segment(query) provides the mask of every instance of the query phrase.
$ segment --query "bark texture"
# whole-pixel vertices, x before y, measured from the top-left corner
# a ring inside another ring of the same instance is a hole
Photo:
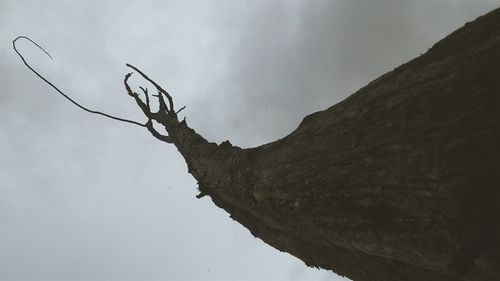
[[[345,100],[325,110],[306,116],[297,129],[285,138],[255,148],[241,149],[226,141],[219,145],[209,142],[188,127],[185,121],[179,122],[172,108],[164,118],[149,116],[164,125],[168,134],[168,142],[174,143],[187,162],[190,172],[199,182],[200,196],[209,195],[216,205],[230,213],[232,218],[248,228],[252,234],[279,250],[287,252],[301,259],[308,265],[328,269],[357,281],[426,280],[500,280],[500,51],[500,10],[495,10],[454,32],[436,44],[426,53],[375,80]]]

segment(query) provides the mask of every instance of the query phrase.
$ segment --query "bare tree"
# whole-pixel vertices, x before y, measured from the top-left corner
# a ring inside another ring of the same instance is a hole
[[[30,67],[19,53],[27,67],[72,102],[86,111],[147,128],[156,139],[175,145],[187,162],[189,171],[199,182],[200,197],[208,194],[215,204],[230,213],[233,218],[271,246],[294,255],[309,265],[329,269],[357,281],[420,280],[500,280],[500,97],[500,8],[455,31],[436,44],[425,54],[380,77],[339,104],[306,117],[295,131],[283,139],[254,148],[242,149],[226,141],[219,145],[207,141],[188,126],[185,120],[179,121],[178,114],[184,107],[176,110],[170,94],[135,66],[126,65],[154,86],[159,107],[158,111],[152,112],[148,89],[141,87],[142,95],[136,92],[127,84],[132,72],[126,75],[124,81],[127,94],[133,98],[148,120],[145,124],[90,110],[76,103]],[[166,130],[162,134],[153,125],[156,121]]]

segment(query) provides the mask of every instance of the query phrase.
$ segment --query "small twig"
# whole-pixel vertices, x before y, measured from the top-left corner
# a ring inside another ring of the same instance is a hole
[[[144,88],[140,86],[139,88],[142,90],[145,95],[146,103],[146,105],[149,111],[150,111],[150,102],[147,88]]]
[[[95,114],[101,115],[115,120],[129,123],[137,125],[142,127],[146,127],[146,125],[135,121],[122,118],[113,116],[102,112],[89,109],[81,105],[77,102],[64,93],[52,83],[39,73],[31,67],[25,59],[17,49],[16,46],[16,41],[20,39],[25,39],[32,43],[40,49],[52,59],[51,55],[38,44],[28,37],[24,36],[19,36],[12,41],[13,48],[18,55],[22,60],[25,66],[38,76],[42,80],[49,85],[65,98],[78,107],[83,110],[90,113]]]
[[[170,111],[169,110],[166,104],[162,94],[163,93],[159,92],[158,95],[153,95],[153,96],[158,98],[159,105],[159,109],[158,113],[160,114],[164,113],[169,114]]]
[[[166,97],[169,102],[169,107],[167,111],[168,112],[175,112],[172,98],[169,93],[160,86],[145,74],[142,71],[135,67],[129,64],[126,64],[127,67],[131,68],[139,73],[145,79],[155,86],[160,93],[165,94]]]
[[[137,93],[131,90],[130,86],[128,84],[128,80],[132,74],[133,73],[129,73],[125,75],[124,82],[125,87],[127,91],[128,95],[134,98],[137,104],[148,118],[149,119],[151,119],[151,113],[148,106],[142,101]],[[146,125],[143,126],[146,127]]]
[[[133,73],[127,73],[125,76],[124,81],[124,85],[127,91],[128,95],[134,97],[139,96],[135,92],[131,90],[130,86],[128,84],[128,80],[132,74]]]
[[[179,113],[187,107],[185,106],[183,106],[183,107],[179,109],[179,110],[174,113],[178,114]]]

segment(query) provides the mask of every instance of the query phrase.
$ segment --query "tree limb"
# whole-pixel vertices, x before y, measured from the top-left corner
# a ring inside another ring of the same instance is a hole
[[[27,40],[32,43],[40,49],[52,59],[52,56],[38,44],[28,37],[24,36],[19,36],[12,41],[13,48],[18,55],[22,60],[25,66],[38,76],[42,80],[49,85],[65,98],[75,105],[81,109],[85,111],[93,114],[97,114],[115,120],[133,124],[143,127],[147,125],[131,120],[110,115],[99,111],[93,110],[83,106],[74,100],[63,92],[52,83],[43,76],[37,72],[34,68],[31,67],[21,53],[17,50],[16,45],[17,40],[22,39]]]
[[[144,103],[137,93],[132,90],[128,83],[128,81],[132,73],[128,73],[124,79],[124,84],[128,95],[134,98],[137,104],[141,109],[148,119],[148,122],[144,125],[151,133],[154,137],[160,140],[168,143],[172,143],[172,139],[167,135],[163,135],[156,130],[153,126],[153,119],[166,127],[166,118],[176,118],[176,115],[169,114],[167,107],[163,98],[163,93],[159,91],[159,95],[152,95],[158,97],[159,103],[159,110],[155,113],[151,112],[148,89],[141,87],[140,88],[145,95],[146,103]]]
[[[183,106],[183,107],[176,111],[175,113],[178,114],[179,113],[187,107],[185,106]]]
[[[184,107],[175,112],[172,98],[169,93],[160,86],[141,71],[135,67],[129,64],[126,65],[136,71],[145,79],[154,85],[158,91],[159,111],[156,113],[151,112],[149,94],[147,88],[140,87],[145,96],[145,102],[143,102],[137,93],[132,90],[128,83],[128,81],[132,73],[125,74],[124,85],[128,95],[134,98],[137,104],[149,120],[144,124],[134,121],[114,116],[98,111],[92,110],[83,106],[64,93],[57,87],[34,69],[17,49],[16,44],[17,40],[22,39],[27,40],[43,51],[48,56],[52,59],[52,56],[38,44],[28,37],[24,36],[19,36],[12,41],[14,50],[22,60],[26,67],[38,76],[42,80],[49,85],[65,98],[81,109],[87,112],[104,116],[112,119],[137,125],[142,127],[146,127],[152,134],[155,138],[168,143],[172,143],[170,136],[160,134],[153,126],[153,120],[154,120],[165,126],[166,124],[166,118],[174,118],[177,120],[176,114],[186,107]],[[168,100],[169,105],[165,104],[164,95]]]
[[[158,91],[166,96],[169,103],[168,112],[170,112],[175,113],[174,108],[173,102],[172,98],[169,93],[160,86],[145,74],[142,71],[135,67],[129,64],[126,64],[127,67],[131,68],[139,73],[142,77],[148,81],[156,87]]]
[[[151,119],[146,123],[146,127],[151,133],[154,137],[164,142],[171,143],[173,143],[172,139],[167,135],[163,135],[158,132],[153,126],[152,120]]]

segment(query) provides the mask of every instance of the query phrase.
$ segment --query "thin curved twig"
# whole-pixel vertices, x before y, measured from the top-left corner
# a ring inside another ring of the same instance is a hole
[[[40,74],[29,65],[25,59],[17,49],[16,46],[16,41],[19,39],[23,39],[27,40],[32,43],[40,49],[52,59],[51,55],[38,44],[28,37],[24,36],[19,36],[12,41],[13,48],[22,60],[26,67],[28,68],[40,78],[54,89],[60,94],[72,103],[81,109],[87,112],[104,116],[115,120],[129,123],[137,125],[143,127],[147,127],[146,124],[139,123],[139,122],[118,117],[113,116],[102,112],[89,109],[81,105],[60,90],[52,83]]]
[[[179,113],[187,107],[185,106],[183,106],[183,107],[176,111],[175,113],[178,114]]]

